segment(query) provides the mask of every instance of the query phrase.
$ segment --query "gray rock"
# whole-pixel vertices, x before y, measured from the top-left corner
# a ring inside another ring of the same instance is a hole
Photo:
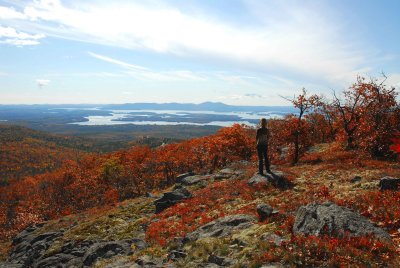
[[[155,194],[154,196],[151,192],[146,192],[146,197],[151,198],[158,198]]]
[[[181,174],[176,177],[175,182],[177,183],[181,183],[183,179],[185,179],[187,177],[196,175],[192,172],[188,172],[188,173]]]
[[[24,266],[31,266],[40,259],[43,254],[51,245],[55,239],[63,235],[63,232],[50,232],[37,235],[33,232],[39,227],[29,227],[14,238],[13,243],[14,247],[10,253],[9,257],[9,261],[16,264],[21,264]]]
[[[256,174],[250,178],[247,183],[248,183],[248,185],[252,186],[258,184],[267,184],[269,182],[267,177],[259,174]]]
[[[257,219],[253,216],[241,214],[237,215],[233,215],[222,218],[217,219],[207,224],[200,227],[193,232],[188,234],[187,237],[188,240],[196,240],[201,238],[212,237],[223,237],[227,236],[231,234],[233,230],[239,229],[243,229],[248,228],[252,226]]]
[[[387,176],[380,179],[379,186],[381,191],[384,190],[398,190],[400,185],[400,178],[395,178]]]
[[[70,260],[78,258],[75,256],[61,253],[50,257],[42,259],[33,265],[34,268],[38,268],[55,267],[71,267],[71,265],[67,266],[67,262],[71,264]],[[79,260],[77,260],[81,263],[80,257]]]
[[[13,239],[12,244],[13,245],[19,244],[20,243],[24,240],[26,241],[30,241],[36,236],[32,234],[34,233],[33,232],[41,228],[44,224],[45,223],[41,223],[39,224],[35,224],[28,227],[21,232]],[[30,239],[29,237],[30,235]]]
[[[244,173],[244,171],[242,170],[237,170],[230,168],[226,168],[221,170],[216,174],[214,175],[214,179],[218,179],[217,180],[221,179],[225,179],[233,177],[236,177]]]
[[[191,197],[191,193],[186,189],[182,187],[178,188],[177,187],[174,191],[165,193],[163,195],[160,199],[155,200],[154,203],[156,207],[156,213],[160,213],[161,212],[167,208],[172,206],[180,201]]]
[[[306,234],[319,236],[324,234],[328,235],[341,237],[347,234],[354,236],[363,236],[372,234],[381,239],[387,240],[391,240],[389,235],[386,231],[374,225],[367,219],[361,215],[352,211],[347,208],[339,206],[331,202],[326,202],[322,204],[313,203],[300,207],[297,212],[293,229],[294,233]]]
[[[132,253],[131,245],[130,241],[126,240],[122,240],[120,241],[114,241],[95,243],[91,246],[85,254],[83,258],[83,264],[87,266],[91,266],[93,264],[99,259],[105,259],[110,258],[116,255],[128,255]]]
[[[175,260],[181,259],[186,257],[187,255],[184,251],[180,250],[172,250],[168,255],[167,259],[170,260],[177,261]]]
[[[8,262],[0,262],[0,268],[23,268],[23,265],[21,264],[15,264]]]
[[[270,205],[263,203],[258,205],[257,206],[257,211],[259,218],[260,221],[263,221],[273,215],[278,213],[278,211],[274,210]]]
[[[181,180],[181,184],[185,186],[189,186],[194,185],[200,183],[205,180],[205,176],[195,175],[193,176],[188,176],[184,178]]]
[[[351,183],[355,183],[360,181],[363,179],[359,176],[354,176],[350,181]]]
[[[229,266],[231,265],[233,261],[230,259],[222,257],[212,254],[211,254],[208,259],[208,262],[211,263],[216,264],[220,266]]]
[[[135,262],[139,267],[152,268],[160,268],[165,267],[161,258],[155,258],[148,255],[144,255],[137,259]]]

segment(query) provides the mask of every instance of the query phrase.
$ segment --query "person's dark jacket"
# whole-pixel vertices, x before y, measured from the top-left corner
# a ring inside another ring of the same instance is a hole
[[[264,128],[260,127],[262,128],[257,129],[256,142],[257,146],[268,146],[269,132],[268,128]]]

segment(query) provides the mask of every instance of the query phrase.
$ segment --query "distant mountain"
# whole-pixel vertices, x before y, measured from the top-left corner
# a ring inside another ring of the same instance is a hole
[[[100,108],[105,110],[109,109],[112,110],[174,110],[197,111],[203,111],[226,112],[238,112],[242,111],[251,112],[266,112],[270,111],[287,113],[290,112],[297,112],[292,106],[243,106],[229,105],[219,102],[204,102],[199,104],[189,103],[135,103],[117,104],[101,105]]]

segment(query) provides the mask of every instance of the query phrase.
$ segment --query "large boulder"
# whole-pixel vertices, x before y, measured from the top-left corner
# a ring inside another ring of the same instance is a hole
[[[167,208],[172,206],[177,203],[192,196],[191,194],[186,188],[182,187],[178,187],[173,191],[164,193],[162,197],[161,198],[154,201],[154,203],[156,207],[156,213],[160,213],[161,212]]]
[[[379,186],[381,191],[384,190],[398,190],[400,187],[400,178],[396,178],[390,177],[387,176],[380,179]]]
[[[347,208],[339,206],[331,202],[326,202],[322,204],[313,203],[300,207],[297,212],[293,229],[294,233],[298,233],[318,236],[325,235],[342,237],[346,235],[357,236],[374,235],[378,238],[385,240],[390,240],[390,236],[387,232],[371,223],[368,219],[357,213]]]
[[[196,230],[194,232],[190,233],[186,236],[187,239],[192,241],[203,238],[212,237],[224,237],[229,235],[235,230],[240,229],[244,229],[248,228],[252,226],[256,220],[256,217],[248,215],[242,214],[232,215],[217,219],[207,224],[200,227]]]

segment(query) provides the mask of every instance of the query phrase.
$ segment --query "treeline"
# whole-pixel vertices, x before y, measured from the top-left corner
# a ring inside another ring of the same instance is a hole
[[[2,188],[0,195],[0,236],[8,238],[29,224],[69,214],[83,211],[90,208],[102,206],[145,194],[146,192],[172,185],[177,174],[190,171],[198,173],[212,172],[232,162],[240,160],[255,160],[255,128],[236,124],[231,127],[223,128],[213,135],[160,146],[156,148],[145,146],[135,146],[130,149],[107,154],[90,154],[76,161],[72,160],[67,161],[57,170],[53,172],[29,177]],[[379,82],[375,79],[368,80],[359,77],[355,84],[338,96],[335,93],[329,101],[318,95],[308,95],[305,89],[299,95],[290,100],[299,112],[289,115],[282,119],[270,120],[269,125],[271,132],[269,153],[273,163],[284,162],[296,164],[309,147],[316,143],[322,143],[336,141],[347,150],[356,150],[368,157],[391,157],[393,153],[390,149],[392,140],[399,131],[400,113],[395,89],[386,87],[383,82]]]

